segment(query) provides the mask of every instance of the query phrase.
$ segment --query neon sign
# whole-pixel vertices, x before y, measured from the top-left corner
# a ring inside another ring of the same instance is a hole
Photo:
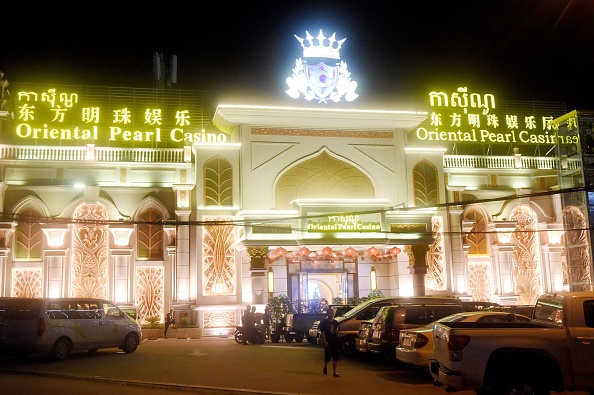
[[[195,143],[209,143],[220,144],[228,142],[228,134],[208,131],[204,128],[203,111],[188,94],[188,98],[176,96],[174,92],[160,92],[156,95],[137,94],[137,89],[117,88],[117,98],[110,89],[104,93],[98,87],[102,94],[91,94],[81,87],[79,92],[71,87],[58,88],[54,87],[45,89],[27,86],[17,92],[12,133],[12,140],[20,141],[46,143],[56,142],[62,145],[79,145],[92,141],[97,144],[147,146],[170,146],[191,145]]]
[[[326,219],[321,221],[309,220],[307,226],[308,232],[377,232],[381,231],[381,223],[378,221],[374,221],[371,215],[329,215]]]
[[[538,117],[532,114],[525,114],[521,116],[514,114],[496,114],[496,103],[494,94],[486,94],[468,93],[467,87],[459,87],[456,92],[449,95],[444,92],[429,92],[429,99],[432,110],[429,117],[429,125],[422,125],[416,129],[416,137],[422,141],[440,141],[456,143],[495,143],[546,144],[550,145],[559,144],[579,144],[579,133],[563,136],[557,134],[557,126],[551,122],[555,117],[547,115]]]

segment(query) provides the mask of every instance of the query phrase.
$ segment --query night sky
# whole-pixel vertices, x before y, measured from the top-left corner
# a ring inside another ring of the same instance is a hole
[[[0,52],[0,69],[11,83],[36,82],[61,84],[153,88],[153,53],[162,53],[168,64],[171,55],[177,55],[177,82],[175,89],[213,91],[220,101],[252,101],[257,98],[282,105],[296,105],[285,92],[296,59],[302,57],[302,49],[294,34],[304,38],[306,31],[315,36],[321,28],[326,36],[336,33],[336,39],[346,38],[340,53],[357,85],[359,97],[350,106],[364,106],[368,103],[381,103],[382,109],[396,109],[397,104],[412,97],[423,97],[433,90],[451,92],[464,85],[470,92],[495,94],[497,99],[566,102],[568,109],[594,110],[594,0],[400,0],[392,2],[326,1],[231,2],[164,4],[158,6],[122,7],[120,3],[98,3],[92,11],[60,8],[54,5],[41,9],[31,6],[10,6],[2,12],[16,27],[4,30]],[[44,18],[45,23],[33,22],[33,15]],[[346,104],[328,103],[335,107]]]

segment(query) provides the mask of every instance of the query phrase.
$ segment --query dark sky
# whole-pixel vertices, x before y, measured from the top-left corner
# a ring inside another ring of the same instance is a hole
[[[153,54],[177,55],[177,89],[211,90],[223,99],[241,92],[288,104],[286,79],[303,51],[293,34],[303,37],[307,31],[316,36],[321,28],[326,35],[336,34],[337,39],[347,38],[340,53],[358,87],[359,99],[352,103],[383,102],[385,109],[392,109],[391,103],[413,97],[422,97],[434,90],[452,92],[459,86],[466,86],[470,92],[496,94],[496,99],[567,102],[567,109],[594,110],[594,0],[398,0],[389,2],[369,1],[326,1],[208,2],[163,2],[159,5],[130,7],[108,2],[79,9],[66,9],[53,6],[41,10],[30,4],[2,11],[12,19],[11,29],[4,29],[0,51],[0,68],[10,82],[45,82],[61,84],[153,88]]]

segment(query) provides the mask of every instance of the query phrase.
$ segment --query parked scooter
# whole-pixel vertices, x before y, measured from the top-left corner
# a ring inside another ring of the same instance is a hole
[[[235,341],[239,344],[242,344],[243,342],[243,332],[242,334],[243,327],[241,326],[236,326],[235,332],[234,333],[234,337]]]

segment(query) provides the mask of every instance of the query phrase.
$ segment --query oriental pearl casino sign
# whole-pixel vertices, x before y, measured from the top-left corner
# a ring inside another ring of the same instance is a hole
[[[340,60],[339,50],[346,39],[336,40],[335,33],[327,39],[321,29],[317,37],[313,37],[306,30],[306,38],[295,36],[303,48],[303,58],[296,59],[296,65],[292,71],[292,76],[286,79],[289,89],[285,92],[293,98],[297,99],[302,96],[307,101],[315,100],[325,104],[329,101],[340,102],[343,96],[345,100],[351,102],[359,96],[355,91],[357,83],[351,79],[346,62]]]

